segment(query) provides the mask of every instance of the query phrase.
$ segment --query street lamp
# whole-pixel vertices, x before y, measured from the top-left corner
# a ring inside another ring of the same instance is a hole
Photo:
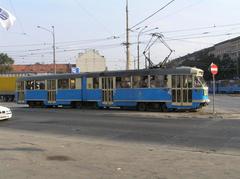
[[[142,27],[142,28],[139,32],[137,38],[137,59],[138,71],[140,68],[140,36],[145,33],[150,31],[158,29],[158,27],[150,29],[146,31],[143,31],[147,28],[149,27],[147,26],[146,26]]]
[[[54,74],[56,74],[56,68],[55,53],[56,53],[55,50],[55,35],[54,26],[51,26],[52,30],[50,30],[46,28],[41,26],[38,26],[36,27],[42,29],[51,33],[53,38],[53,60],[54,70]]]

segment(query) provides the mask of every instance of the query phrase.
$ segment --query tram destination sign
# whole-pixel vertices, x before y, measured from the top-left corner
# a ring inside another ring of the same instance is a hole
[[[212,75],[216,75],[218,72],[218,66],[216,64],[212,63],[210,67],[210,68]]]

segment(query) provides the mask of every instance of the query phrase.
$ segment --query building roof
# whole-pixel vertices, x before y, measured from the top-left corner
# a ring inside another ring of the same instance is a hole
[[[41,73],[52,73],[54,70],[54,65],[52,64],[30,64],[28,65],[12,65],[13,72],[19,73],[20,72],[24,72]],[[75,66],[76,65],[68,64],[56,64],[56,69],[57,73],[67,73],[71,72],[71,67]]]
[[[214,45],[215,46],[223,44],[230,42],[234,42],[235,41],[240,40],[240,35],[239,37],[233,38],[219,43]]]

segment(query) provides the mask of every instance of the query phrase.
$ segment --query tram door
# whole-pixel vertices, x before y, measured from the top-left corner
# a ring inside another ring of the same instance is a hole
[[[102,85],[102,100],[103,104],[108,105],[112,105],[113,103],[113,98],[115,87],[116,86],[115,83],[115,77],[103,77],[102,79],[101,77]]]
[[[193,86],[192,79],[192,75],[172,75],[172,101],[173,105],[182,106],[187,106],[192,105],[192,84]]]
[[[18,103],[24,103],[25,97],[25,91],[24,93],[25,87],[25,82],[23,81],[19,81],[21,82],[17,82],[17,92],[18,96],[17,94],[18,98],[17,101],[18,99]]]
[[[51,103],[49,104],[54,103],[56,102],[56,80],[47,80],[47,84],[48,98],[48,103]]]

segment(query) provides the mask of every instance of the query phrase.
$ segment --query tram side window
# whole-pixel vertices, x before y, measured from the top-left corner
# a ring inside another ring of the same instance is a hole
[[[149,82],[148,77],[149,76],[133,76],[133,88],[148,88],[149,84],[148,86],[148,80]],[[154,79],[155,81],[155,77],[152,78],[152,83]]]
[[[23,90],[24,90],[24,81],[19,81],[21,82],[17,82],[17,89],[18,91]]]
[[[70,89],[75,89],[76,87],[76,80],[74,79],[70,79]]]
[[[141,78],[140,76],[133,76],[132,79],[132,84],[133,88],[140,88],[140,84]]]
[[[165,75],[166,76],[162,75],[151,75],[150,78],[150,87],[152,88],[165,87],[167,83],[167,76]]]
[[[45,90],[45,81],[43,80],[39,81],[35,81],[35,90]]]
[[[69,79],[59,79],[58,82],[58,89],[69,89]]]
[[[183,75],[183,88],[187,88],[188,86],[188,76],[187,75]]]
[[[82,87],[82,79],[80,78],[76,78],[76,89],[81,89]]]
[[[99,78],[87,78],[87,89],[98,89],[99,87]]]
[[[172,75],[172,88],[176,88],[176,76],[174,75]]]
[[[140,83],[140,88],[148,88],[148,76],[141,76]]]
[[[121,88],[121,77],[116,77],[116,88]]]
[[[188,78],[188,88],[192,88],[193,86],[193,79],[192,75],[189,75]]]
[[[87,89],[93,89],[93,78],[87,78]]]
[[[34,81],[26,81],[26,89],[29,90],[34,90]]]
[[[181,88],[181,76],[176,76],[176,80],[177,88]]]
[[[172,88],[181,88],[181,86],[180,81],[181,83],[180,76],[178,75],[172,75]]]
[[[99,87],[99,78],[93,78],[93,87],[94,89],[98,89]]]
[[[117,88],[131,88],[131,77],[116,77],[116,84]]]

